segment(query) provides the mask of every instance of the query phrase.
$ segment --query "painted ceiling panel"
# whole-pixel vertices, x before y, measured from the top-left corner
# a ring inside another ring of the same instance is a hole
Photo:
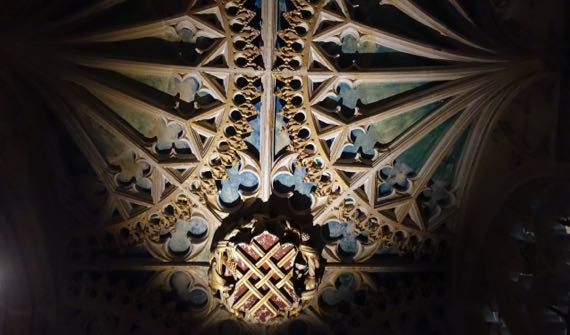
[[[444,101],[438,101],[415,109],[410,111],[379,122],[371,126],[377,135],[376,139],[379,143],[384,144],[391,142],[414,124],[432,113],[443,105]]]
[[[464,147],[468,138],[469,138],[471,132],[468,128],[454,146],[448,155],[444,158],[439,166],[435,172],[432,176],[431,179],[438,181],[443,181],[450,185],[454,184],[456,174],[458,169],[460,165]]]
[[[188,102],[193,102],[196,94],[199,93],[200,85],[200,80],[190,74],[184,75],[179,74],[167,75],[163,75],[134,72],[124,71],[120,73],[140,82],[173,96],[179,95],[181,100]]]
[[[457,118],[453,117],[444,122],[429,133],[395,159],[395,164],[400,164],[409,167],[414,173],[418,173],[422,168],[424,164],[442,136],[453,124],[456,119]]]
[[[90,137],[105,159],[109,162],[111,162],[122,155],[129,150],[126,144],[120,141],[107,130],[92,118],[88,116],[83,116],[80,120],[85,128]]]

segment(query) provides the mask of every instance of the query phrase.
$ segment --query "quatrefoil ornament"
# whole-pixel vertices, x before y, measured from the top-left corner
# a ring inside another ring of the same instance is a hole
[[[302,233],[283,218],[272,219],[257,214],[251,221],[240,226],[218,242],[210,260],[210,286],[223,305],[234,315],[249,322],[267,324],[280,322],[289,317],[297,315],[310,301],[316,294],[321,273],[320,268],[321,262],[319,253],[307,244],[310,240],[309,235]]]

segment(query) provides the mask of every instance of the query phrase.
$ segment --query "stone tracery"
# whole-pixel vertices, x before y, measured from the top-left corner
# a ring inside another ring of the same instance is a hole
[[[76,112],[77,123],[68,124],[112,198],[119,217],[111,218],[108,229],[119,247],[145,246],[150,255],[163,261],[206,262],[212,259],[216,275],[212,287],[229,311],[248,321],[265,323],[279,316],[299,315],[301,303],[293,299],[285,311],[262,303],[272,316],[249,315],[239,308],[242,292],[226,284],[227,276],[239,281],[255,264],[225,273],[220,269],[232,257],[224,251],[208,250],[216,231],[231,214],[248,207],[257,199],[268,201],[273,194],[284,201],[295,214],[311,213],[314,226],[328,227],[330,235],[323,239],[323,256],[329,263],[365,263],[383,253],[435,259],[443,255],[452,236],[449,231],[437,230],[453,218],[460,194],[454,193],[469,182],[470,161],[476,157],[480,142],[464,136],[468,133],[481,134],[504,101],[536,73],[531,63],[510,62],[463,37],[409,1],[383,1],[377,7],[389,7],[456,42],[453,48],[440,48],[359,19],[360,6],[354,1],[277,1],[225,0],[221,1],[193,1],[187,12],[176,18],[88,37],[93,43],[130,41],[151,38],[180,43],[175,60],[90,55],[76,61],[92,70],[90,77],[73,79],[94,101]],[[451,160],[454,167],[444,181],[434,178],[444,160]],[[452,155],[461,139],[468,143]],[[130,79],[109,77],[105,70]],[[264,258],[264,253],[249,254],[249,258]],[[318,290],[317,281],[306,290]],[[119,107],[112,102],[119,99],[124,106]],[[301,252],[302,242],[292,246]]]

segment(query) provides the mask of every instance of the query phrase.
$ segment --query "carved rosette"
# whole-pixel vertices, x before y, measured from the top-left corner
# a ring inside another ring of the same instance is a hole
[[[218,242],[210,259],[209,279],[212,290],[226,308],[237,317],[249,322],[268,324],[279,323],[290,317],[296,316],[316,295],[321,273],[320,269],[321,263],[319,253],[309,245],[309,235],[293,228],[287,220],[282,218],[271,219],[257,214],[251,221],[241,225],[226,236],[223,240]]]

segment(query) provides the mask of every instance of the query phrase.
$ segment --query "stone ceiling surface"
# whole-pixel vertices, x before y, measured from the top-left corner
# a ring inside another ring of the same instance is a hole
[[[175,1],[154,12],[151,5],[140,18],[133,12],[133,2],[102,2],[69,19],[72,28],[58,42],[74,51],[67,59],[77,66],[66,75],[65,105],[55,113],[73,142],[71,151],[87,161],[70,210],[82,227],[72,231],[71,255],[76,263],[71,288],[70,325],[79,332],[144,334],[169,329],[174,333],[191,329],[200,333],[326,334],[376,328],[394,334],[444,333],[449,325],[444,314],[448,279],[445,269],[461,223],[462,206],[482,153],[482,146],[501,113],[522,90],[546,75],[542,64],[532,57],[517,54],[482,30],[458,1],[257,0]]]

